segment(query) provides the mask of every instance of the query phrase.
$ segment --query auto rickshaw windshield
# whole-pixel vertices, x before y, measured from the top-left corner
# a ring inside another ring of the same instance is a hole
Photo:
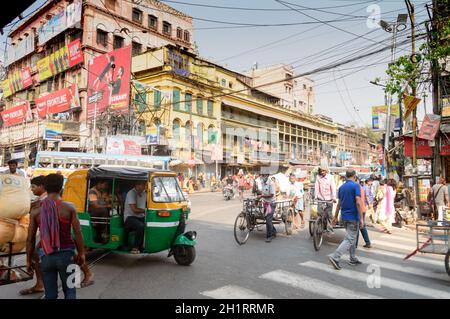
[[[165,203],[186,201],[186,200],[176,178],[173,176],[157,176],[152,178],[152,200],[155,202],[160,202]]]

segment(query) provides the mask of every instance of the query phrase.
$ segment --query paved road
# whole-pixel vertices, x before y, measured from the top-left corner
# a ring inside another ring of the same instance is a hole
[[[415,231],[394,228],[394,235],[386,235],[372,228],[369,229],[374,248],[369,250],[361,248],[356,252],[364,264],[354,267],[344,262],[342,271],[335,271],[328,262],[328,255],[332,253],[344,236],[344,230],[337,230],[334,236],[326,240],[320,252],[315,252],[307,229],[289,236],[284,235],[282,225],[278,226],[280,235],[271,243],[264,243],[265,231],[253,231],[246,245],[238,246],[233,237],[233,221],[242,207],[238,199],[225,202],[219,193],[204,193],[191,196],[193,212],[187,227],[198,232],[197,258],[191,266],[183,267],[176,264],[173,258],[167,258],[167,253],[133,256],[114,253],[106,257],[94,266],[95,285],[77,291],[80,298],[284,298],[450,298],[450,278],[445,271],[443,257],[430,255],[416,256],[407,261],[401,259],[415,249]],[[28,284],[22,283],[0,288],[0,298],[16,298],[18,290]]]

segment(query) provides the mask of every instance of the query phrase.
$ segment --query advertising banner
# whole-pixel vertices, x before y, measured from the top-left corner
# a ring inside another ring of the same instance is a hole
[[[404,110],[405,108],[404,117],[402,118],[406,119],[417,107],[417,106],[421,100],[422,99],[417,98],[413,96],[409,96],[405,94],[403,94],[404,104]]]
[[[45,140],[56,141],[62,141],[63,125],[64,124],[56,123],[46,123],[45,125],[44,134],[44,138]]]
[[[160,141],[160,132],[159,127],[152,127],[149,129],[149,133],[146,136],[146,143],[149,145],[159,145]]]
[[[141,155],[141,146],[145,144],[146,140],[144,136],[107,136],[107,141],[106,154],[115,155]]]
[[[100,114],[108,108],[115,111],[127,112],[129,107],[131,67],[131,46],[127,46],[96,57],[89,61],[88,84],[87,118],[90,119],[94,118],[95,114]]]
[[[376,131],[384,131],[386,128],[386,121],[388,110],[388,106],[384,105],[380,106],[372,106],[372,129]],[[390,124],[391,122],[390,128],[394,130],[400,129],[400,109],[398,104],[396,104],[391,106],[391,115]]]
[[[81,49],[81,44],[80,39],[76,39],[53,53],[49,56],[47,56],[37,62],[37,64],[39,75],[39,81],[47,80],[46,79],[62,72],[78,64],[83,62],[83,55]]]
[[[21,73],[22,80],[22,84],[23,88],[26,88],[32,85],[33,81],[32,83],[31,71],[30,67],[26,67],[28,68],[23,69]]]
[[[10,86],[9,79],[5,79],[7,80],[2,81],[2,85],[3,93],[4,97],[7,97],[13,94]]]
[[[450,141],[446,135],[445,135],[441,138],[441,142],[440,155],[446,156],[450,156]]]
[[[450,117],[450,99],[446,98],[444,99],[442,99],[443,104],[442,109],[442,117]]]
[[[30,107],[28,101],[25,101],[20,104],[2,112],[1,113],[2,118],[4,127],[7,127],[12,125],[21,124],[25,122],[33,120],[32,119],[32,115]]]
[[[40,27],[38,29],[38,43],[40,46],[44,44],[48,41],[68,28],[75,26],[75,24],[81,21],[81,10],[82,6],[81,1],[74,1],[73,3],[62,9],[53,16],[53,17]]]
[[[427,140],[433,140],[440,127],[440,116],[438,115],[432,114],[428,114],[424,116],[424,119],[418,135],[419,138]]]
[[[2,82],[2,85],[4,96],[7,97],[11,95],[32,85],[31,70],[28,66],[27,68],[20,70],[22,71],[9,72],[7,79]]]
[[[45,118],[47,114],[52,114],[64,112],[68,111],[72,109],[80,107],[80,102],[78,93],[78,89],[77,85],[73,84],[71,86],[40,97],[34,101],[35,102],[37,113],[40,118]]]

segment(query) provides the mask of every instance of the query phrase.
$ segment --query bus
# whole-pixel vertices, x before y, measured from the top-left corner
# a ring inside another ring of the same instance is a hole
[[[105,165],[128,166],[138,167],[153,168],[164,170],[169,170],[170,156],[153,156],[121,155],[101,154],[93,153],[69,152],[39,151],[36,156],[35,167],[37,169],[41,168],[54,169],[67,169],[72,170],[80,168],[89,168],[94,166]]]

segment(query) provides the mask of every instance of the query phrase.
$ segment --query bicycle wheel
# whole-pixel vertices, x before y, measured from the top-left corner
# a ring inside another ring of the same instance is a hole
[[[246,213],[242,212],[237,216],[237,217],[235,221],[234,228],[234,235],[236,242],[240,245],[241,245],[245,244],[249,237],[250,229],[248,222],[248,219]]]
[[[289,235],[293,234],[292,233],[292,226],[294,215],[293,210],[291,209],[289,209],[286,214],[287,215],[284,221],[285,225],[286,234]]]
[[[450,277],[450,248],[446,254],[445,259],[445,268],[447,272],[447,273]]]
[[[318,218],[315,223],[314,225],[313,236],[313,241],[314,247],[316,251],[319,251],[323,241],[323,227],[324,227],[323,223],[322,218]]]
[[[309,220],[309,229],[310,237],[314,237],[313,236],[314,233],[313,233],[315,221],[313,220]]]

